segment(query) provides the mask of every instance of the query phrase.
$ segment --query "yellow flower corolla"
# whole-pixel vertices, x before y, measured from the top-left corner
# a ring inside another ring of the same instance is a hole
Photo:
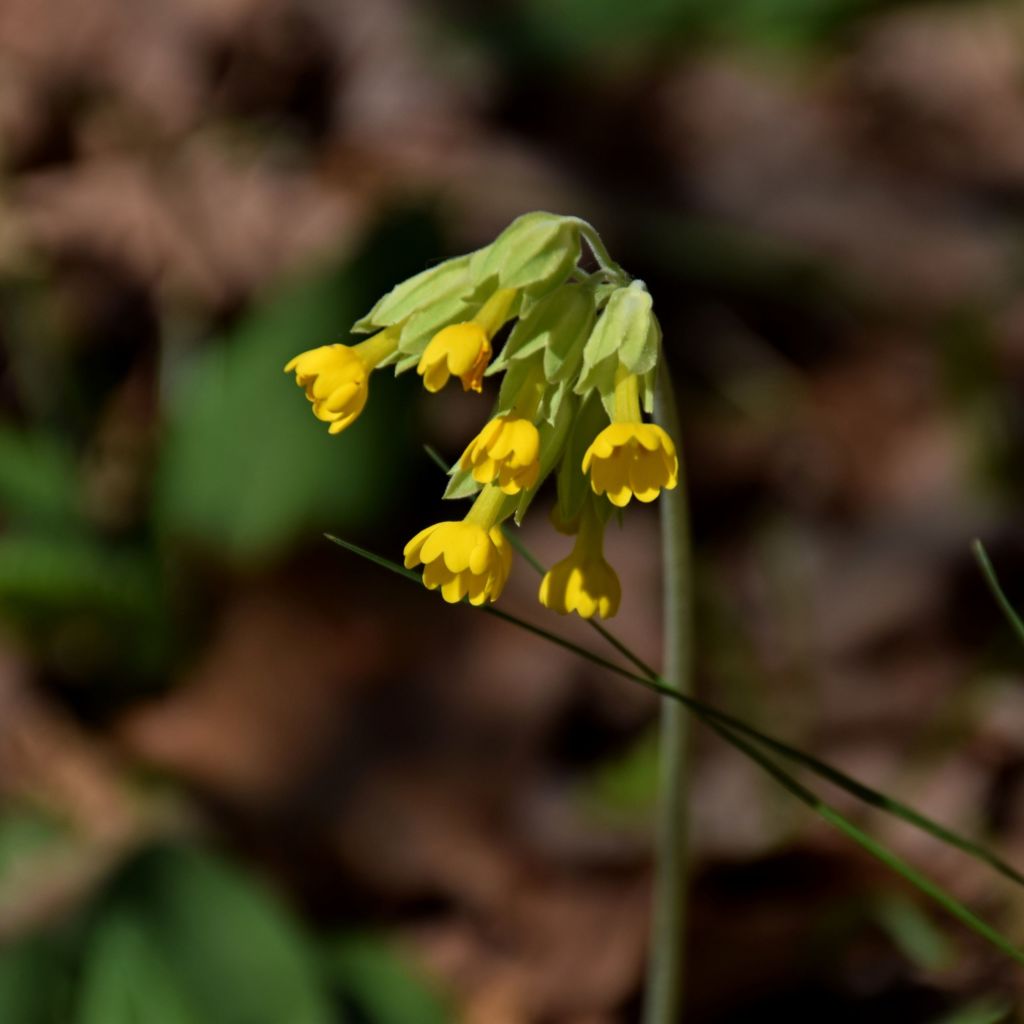
[[[654,502],[662,489],[676,488],[678,477],[678,461],[673,441],[659,425],[637,422],[613,423],[600,432],[585,453],[582,465],[584,473],[589,473],[592,488],[595,494],[605,494],[616,507],[625,507],[634,496],[641,502]]]
[[[489,338],[483,328],[474,322],[464,322],[449,326],[434,335],[421,356],[417,369],[418,374],[424,378],[424,387],[434,394],[445,386],[452,375],[459,377],[465,391],[481,391],[483,374],[489,362],[492,351]]]
[[[512,550],[498,523],[503,494],[495,488],[485,488],[464,520],[443,522],[427,527],[410,540],[404,550],[404,565],[410,569],[423,563],[423,583],[429,589],[440,589],[444,600],[455,604],[467,596],[473,606],[498,600],[507,580],[512,566]]]
[[[360,415],[367,401],[369,388],[369,376],[376,365],[396,350],[400,328],[394,327],[380,332],[372,338],[355,346],[340,344],[325,345],[302,353],[289,361],[284,368],[285,373],[295,373],[297,385],[303,388],[317,418],[327,423],[330,434],[337,434],[344,430]]]
[[[605,494],[616,507],[625,507],[634,496],[641,502],[654,502],[662,489],[675,489],[678,481],[678,460],[674,443],[664,429],[655,424],[641,422],[637,377],[620,370],[616,380],[613,422],[601,431],[587,449],[582,462],[582,471],[590,476],[591,487],[595,494]]]
[[[492,353],[491,340],[506,320],[516,296],[515,289],[499,289],[488,300],[472,320],[449,325],[435,334],[424,350],[417,367],[417,373],[423,378],[425,388],[432,393],[440,391],[453,375],[461,380],[465,391],[473,390],[478,392],[482,391],[482,379]]]
[[[466,449],[459,462],[463,470],[472,470],[473,479],[482,484],[495,483],[504,494],[512,495],[531,488],[537,481],[539,470],[540,435],[536,426],[528,419],[513,415],[502,415],[490,420]]]
[[[619,608],[621,597],[621,587],[617,574],[603,556],[603,524],[591,506],[582,517],[577,539],[571,554],[557,563],[545,574],[540,585],[538,597],[542,605],[563,615],[575,612],[586,620],[596,616],[605,619],[615,616]]]

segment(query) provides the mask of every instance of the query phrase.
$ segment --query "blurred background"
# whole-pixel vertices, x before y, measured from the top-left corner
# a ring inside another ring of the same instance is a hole
[[[886,3],[881,0],[509,0],[491,5],[374,0],[0,0],[0,1019],[5,1024],[628,1024],[638,1019],[648,920],[657,705],[647,693],[496,621],[444,603],[326,543],[327,529],[396,559],[409,535],[442,516],[443,477],[421,450],[426,441],[452,460],[487,417],[490,401],[377,375],[366,415],[345,435],[331,439],[281,368],[298,351],[339,339],[384,290],[434,261],[484,244],[518,213],[542,208],[591,219],[619,261],[651,287],[682,402],[697,555],[699,693],[1024,862],[1024,659],[969,558],[970,538],[983,536],[1013,598],[1024,604],[1021,457],[1024,440],[1024,14],[1011,2]],[[700,731],[696,757],[690,1021],[723,1024],[774,1011],[789,1020],[972,1024],[1014,1019],[1020,972],[810,816],[718,739]],[[659,555],[655,511],[632,508],[607,545],[626,595],[616,629],[647,660],[659,659]],[[1006,882],[900,826],[863,814],[857,820],[1023,943],[1021,897]],[[591,641],[535,605],[536,576],[519,560],[505,606]],[[542,496],[522,534],[548,564],[569,547],[548,525]]]

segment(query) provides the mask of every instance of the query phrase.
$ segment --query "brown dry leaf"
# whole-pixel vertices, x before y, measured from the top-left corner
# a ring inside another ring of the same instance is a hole
[[[459,996],[468,1020],[490,1023],[497,1020],[526,1024],[548,1020],[561,1022],[610,1015],[629,998],[641,980],[648,925],[646,897],[649,890],[646,878],[613,876],[607,880],[521,874],[504,893],[504,901],[482,928],[459,918],[405,931],[424,963],[441,977]]]
[[[0,808],[33,806],[69,828],[67,833],[33,854],[6,865],[0,888],[0,943],[71,914],[131,850],[156,836],[178,833],[188,825],[172,803],[133,792],[127,783],[125,767],[104,742],[82,730],[55,705],[41,699],[32,691],[25,664],[8,646],[0,647]]]
[[[1012,229],[1000,218],[982,219],[974,206],[922,176],[897,171],[861,145],[856,128],[862,116],[836,99],[828,76],[810,79],[719,56],[683,69],[666,83],[660,102],[664,110],[667,141],[676,154],[680,186],[692,189],[705,213],[798,246],[840,268],[869,293],[904,310],[947,308],[950,303],[988,294],[1008,280],[1014,245]]]
[[[255,587],[227,606],[205,655],[169,696],[127,713],[118,723],[117,734],[131,753],[223,798],[248,806],[273,805],[292,794],[324,757],[340,733],[353,693],[382,669],[385,645],[379,638],[380,624],[356,613],[340,619],[336,606],[314,602],[307,594]]]
[[[167,160],[120,157],[98,158],[66,169],[37,172],[21,178],[13,196],[17,202],[17,225],[24,237],[46,252],[76,251],[93,253],[127,267],[168,299],[182,299],[214,307],[241,297],[353,239],[360,221],[353,205],[343,193],[326,191],[308,172],[277,167],[259,156],[230,155],[211,139],[196,138]]]
[[[973,186],[1019,187],[1024,180],[1024,97],[1020,85],[1024,69],[1024,49],[1020,44],[1024,23],[1020,9],[1008,4],[973,4],[967,7],[933,5],[897,11],[873,20],[846,62],[856,90],[862,90],[872,106],[871,126],[882,149],[897,154],[922,175],[948,174]]]

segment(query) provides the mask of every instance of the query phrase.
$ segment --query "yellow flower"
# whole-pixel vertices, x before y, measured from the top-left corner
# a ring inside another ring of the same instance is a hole
[[[492,351],[489,339],[483,328],[474,322],[465,322],[449,326],[434,335],[421,356],[417,369],[418,374],[424,378],[424,387],[432,393],[440,392],[453,374],[461,379],[464,390],[481,391],[483,374],[489,362]]]
[[[616,378],[613,422],[602,430],[587,449],[582,462],[582,471],[590,476],[591,487],[595,494],[605,494],[616,507],[625,507],[634,496],[641,502],[650,502],[656,499],[662,489],[674,489],[678,481],[678,459],[673,441],[659,425],[641,422],[637,378],[621,368]]]
[[[513,415],[504,415],[491,419],[461,455],[460,464],[463,470],[472,469],[472,477],[481,484],[495,483],[505,494],[512,495],[532,487],[536,482],[539,471],[540,436],[537,428],[530,420]]]
[[[585,453],[582,465],[584,473],[589,473],[594,494],[605,494],[614,505],[624,508],[633,496],[642,502],[651,502],[657,498],[661,490],[676,488],[678,477],[678,461],[673,441],[659,425],[638,422],[618,423],[611,424],[599,433]]]
[[[604,527],[595,510],[589,506],[582,516],[580,530],[572,553],[547,572],[541,582],[538,596],[542,605],[563,615],[573,611],[585,619],[591,619],[595,614],[604,619],[614,616],[620,607],[621,587],[616,573],[603,556],[602,548]]]
[[[295,372],[297,384],[305,389],[306,396],[312,404],[314,416],[330,424],[329,430],[332,434],[339,433],[353,422],[361,412],[367,400],[370,369],[352,347],[335,343],[307,351],[292,359],[285,367],[285,372]]]
[[[366,341],[354,346],[339,344],[326,345],[304,352],[290,360],[283,369],[287,373],[295,373],[297,385],[303,388],[317,418],[329,424],[329,433],[336,434],[348,427],[362,412],[368,397],[370,372],[382,361],[396,350],[400,327],[396,326],[387,328]]]
[[[482,379],[492,353],[491,340],[506,320],[516,295],[515,289],[500,289],[491,296],[472,320],[450,325],[435,334],[424,350],[417,367],[417,373],[424,378],[424,388],[433,393],[440,391],[453,375],[460,378],[465,391],[473,390],[478,392],[482,391]]]
[[[512,549],[498,524],[503,496],[496,488],[485,488],[464,520],[443,522],[427,527],[410,540],[404,550],[404,565],[410,569],[420,564],[424,564],[423,583],[429,589],[440,589],[445,602],[456,603],[467,595],[471,604],[480,605],[487,601],[493,602],[500,596],[510,573],[512,561]]]

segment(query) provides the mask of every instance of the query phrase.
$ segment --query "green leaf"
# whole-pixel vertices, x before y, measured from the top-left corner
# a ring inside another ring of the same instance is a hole
[[[557,382],[575,374],[582,356],[582,346],[588,336],[594,321],[595,307],[592,291],[579,285],[563,285],[539,301],[515,325],[503,350],[488,372],[499,372],[507,367],[511,360],[529,359],[542,351],[545,377],[550,382]]]
[[[324,959],[327,972],[341,990],[346,1002],[354,1005],[367,1024],[445,1024],[455,1018],[454,1009],[432,983],[406,962],[386,942],[367,936],[348,936],[331,944]]]
[[[579,229],[572,219],[544,212],[533,212],[521,216],[511,223],[490,245],[474,254],[471,263],[472,278],[479,283],[496,282],[496,287],[521,289],[530,295],[538,295],[558,286],[571,274],[580,257]]]
[[[39,609],[56,612],[87,609],[111,616],[131,614],[144,605],[151,606],[159,586],[154,565],[143,553],[106,548],[103,544],[83,538],[9,534],[0,537],[0,601],[7,603],[20,614]]]
[[[168,403],[168,431],[157,476],[157,517],[164,533],[219,552],[225,558],[251,562],[272,559],[298,538],[332,524],[368,522],[403,473],[401,426],[406,404],[399,399],[399,387],[383,373],[372,376],[368,405],[357,422],[339,437],[329,436],[326,425],[313,417],[304,395],[281,370],[291,356],[330,339],[351,316],[358,265],[346,273],[329,270],[289,286],[256,309],[224,341],[200,352],[182,366]]]
[[[498,400],[493,415],[504,415],[510,413],[523,390],[532,378],[539,379],[539,366],[541,359],[538,353],[531,358],[516,359],[512,362],[505,373],[499,391]]]
[[[906,958],[921,969],[936,971],[950,964],[953,954],[949,941],[917,904],[898,893],[890,893],[879,899],[873,909],[873,916]]]
[[[0,1021],[12,1024],[64,1024],[68,1020],[67,1007],[69,996],[64,952],[57,940],[49,936],[41,935],[22,940],[0,951]]]
[[[648,415],[653,416],[655,407],[655,397],[657,378],[660,367],[660,360],[653,368],[642,376],[640,382],[640,397],[642,410]]]
[[[185,847],[161,847],[143,853],[123,872],[111,890],[103,915],[128,915],[144,938],[144,948],[152,952],[193,1012],[188,1021],[217,1024],[328,1024],[332,1020],[327,995],[319,979],[313,951],[294,923],[269,895],[239,872],[211,856]]]
[[[355,323],[352,328],[353,333],[367,333],[399,322],[427,306],[454,299],[471,290],[472,282],[468,271],[473,253],[452,258],[427,269],[395,286],[375,304],[371,311]]]
[[[71,628],[63,634],[67,657],[69,637],[82,640],[86,656],[80,650],[72,660],[76,671],[107,676],[115,667],[146,675],[160,672],[170,654],[171,639],[164,584],[160,570],[149,551],[115,547],[85,536],[55,534],[28,535],[13,533],[0,537],[0,605],[7,621],[19,627],[30,641],[35,640],[49,655],[55,630]]]
[[[55,438],[42,433],[22,432],[7,428],[0,428],[0,506],[3,510],[6,525],[35,530],[58,527],[65,530],[83,526],[79,509],[78,471],[71,451]]]
[[[192,1024],[199,1017],[188,1001],[159,950],[153,946],[144,925],[131,914],[121,912],[108,915],[95,926],[89,942],[81,987],[74,1018],[76,1024]]]
[[[623,755],[604,763],[586,781],[580,794],[586,806],[601,811],[630,816],[647,815],[655,805],[657,794],[659,754],[657,730],[649,730]]]
[[[570,394],[567,387],[560,385],[557,390],[558,401],[550,413],[551,420],[546,418],[537,425],[540,436],[539,467],[538,477],[534,486],[522,493],[516,506],[515,519],[516,524],[520,525],[531,503],[548,476],[554,468],[557,460],[564,447],[566,438],[573,422],[578,400]]]
[[[986,997],[971,1002],[936,1020],[932,1024],[998,1024],[1008,1019],[1012,1011],[1012,1007],[1003,999],[990,997]]]
[[[457,461],[449,472],[450,476],[449,482],[443,495],[443,499],[462,499],[471,497],[478,493],[482,486],[472,476],[472,468],[463,469]]]
[[[10,808],[0,816],[0,882],[6,881],[5,876],[14,868],[37,856],[46,850],[60,846],[69,836],[68,828],[53,818],[29,808],[19,809]],[[0,1014],[0,1021],[5,1019]]]
[[[404,326],[399,342],[399,351],[404,354],[420,356],[428,343],[437,332],[448,325],[472,319],[473,315],[477,312],[484,297],[482,291],[478,289],[439,300],[412,315]]]
[[[564,455],[558,469],[557,480],[557,493],[558,515],[563,523],[572,522],[579,515],[586,497],[590,490],[590,483],[582,468],[582,462],[587,449],[597,435],[608,423],[608,418],[598,397],[592,394],[584,400],[576,415],[567,439]]]
[[[659,329],[653,316],[651,296],[639,281],[626,287],[618,288],[612,293],[604,310],[598,319],[585,345],[583,352],[583,368],[576,389],[581,395],[594,388],[604,393],[614,381],[615,371],[620,363],[634,374],[647,373],[657,362]]]

